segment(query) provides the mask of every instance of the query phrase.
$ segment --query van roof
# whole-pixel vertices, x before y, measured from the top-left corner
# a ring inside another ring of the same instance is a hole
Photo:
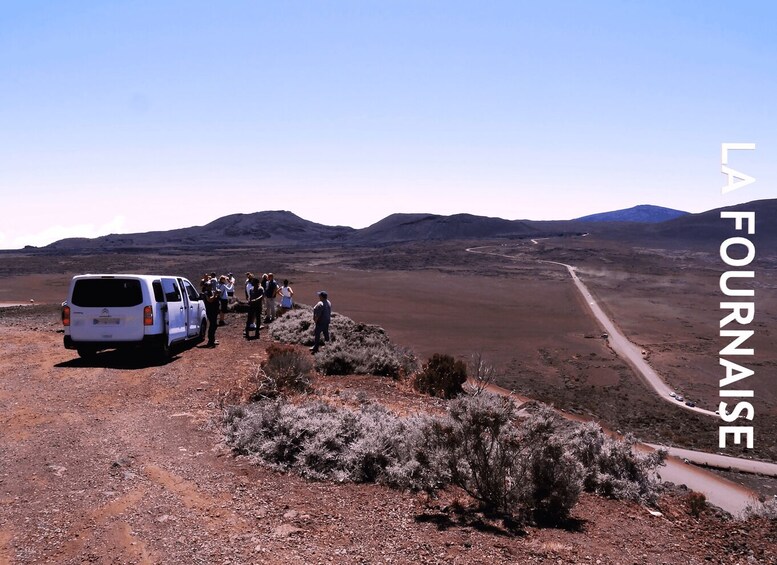
[[[73,277],[74,279],[89,278],[133,278],[149,280],[155,280],[163,277],[168,278],[186,278],[180,275],[161,275],[143,274],[121,273],[106,273],[102,274],[87,274],[77,275]]]

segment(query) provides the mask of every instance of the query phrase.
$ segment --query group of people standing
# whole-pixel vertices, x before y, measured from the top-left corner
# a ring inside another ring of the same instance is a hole
[[[270,323],[278,316],[278,309],[288,310],[293,308],[293,291],[287,278],[280,284],[275,280],[273,272],[258,277],[247,271],[244,287],[248,309],[244,334],[245,339],[258,339],[264,323]],[[213,272],[204,274],[201,284],[201,289],[205,303],[208,322],[208,341],[205,347],[215,347],[218,343],[215,339],[216,328],[225,324],[224,317],[230,305],[236,302],[235,293],[235,279],[232,273],[218,276]],[[314,343],[310,350],[315,353],[323,342],[329,340],[329,326],[331,318],[331,305],[326,291],[319,291],[319,301],[313,308],[314,328]]]
[[[280,286],[272,273],[263,274],[261,278],[255,277],[252,273],[246,272],[245,295],[249,308],[244,335],[249,340],[250,331],[254,331],[254,338],[258,338],[262,320],[262,308],[265,312],[264,323],[271,323],[277,316],[278,305],[277,301],[280,297],[280,308],[285,309],[293,309],[293,289],[289,286],[289,282],[286,278]]]
[[[207,347],[215,347],[218,343],[215,339],[216,327],[225,325],[225,315],[229,308],[230,303],[234,302],[234,290],[235,280],[232,272],[225,275],[217,276],[215,272],[204,274],[201,280],[201,292],[206,308],[206,314],[208,321],[208,338]]]

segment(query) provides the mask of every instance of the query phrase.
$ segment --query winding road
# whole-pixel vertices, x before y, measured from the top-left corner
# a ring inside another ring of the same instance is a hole
[[[659,474],[662,480],[685,485],[695,491],[704,493],[708,501],[735,515],[739,515],[756,499],[756,494],[751,490],[697,467],[691,466],[688,462],[715,468],[762,474],[777,478],[777,464],[677,448],[669,448],[665,467],[661,468]],[[644,358],[641,349],[627,338],[601,308],[577,274],[574,266],[554,261],[537,260],[542,263],[554,264],[565,267],[592,314],[607,333],[608,344],[660,398],[679,408],[717,418],[719,414],[697,407],[691,407],[675,400],[670,395],[671,390]],[[516,260],[513,256],[483,249],[493,249],[494,246],[466,248],[467,252],[498,256]],[[643,451],[659,449],[660,445],[638,444],[638,448]],[[493,385],[490,389],[501,394],[512,394],[507,389]]]

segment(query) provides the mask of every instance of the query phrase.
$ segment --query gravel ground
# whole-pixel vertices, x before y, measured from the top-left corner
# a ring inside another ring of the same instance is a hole
[[[710,509],[693,518],[687,510],[682,489],[669,492],[662,500],[660,517],[637,505],[583,495],[567,528],[547,529],[527,528],[517,534],[477,513],[463,493],[449,489],[436,498],[391,490],[383,486],[319,483],[262,468],[246,458],[235,457],[223,443],[218,422],[225,404],[245,401],[253,390],[253,380],[268,343],[266,332],[258,342],[241,339],[242,318],[230,314],[227,326],[218,329],[219,348],[209,349],[196,346],[180,352],[165,366],[150,365],[140,355],[105,352],[88,364],[63,348],[55,308],[27,306],[0,310],[0,422],[0,563],[222,563],[493,563],[620,564],[777,563],[777,524],[764,520],[734,521]],[[317,395],[346,402],[369,396],[403,413],[444,409],[440,402],[417,396],[401,384],[385,379],[354,376],[316,379]]]

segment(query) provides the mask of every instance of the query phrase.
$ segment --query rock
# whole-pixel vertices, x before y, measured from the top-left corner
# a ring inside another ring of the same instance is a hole
[[[291,536],[291,535],[303,532],[302,528],[298,528],[289,524],[283,524],[274,529],[272,535],[277,538],[283,538]]]

